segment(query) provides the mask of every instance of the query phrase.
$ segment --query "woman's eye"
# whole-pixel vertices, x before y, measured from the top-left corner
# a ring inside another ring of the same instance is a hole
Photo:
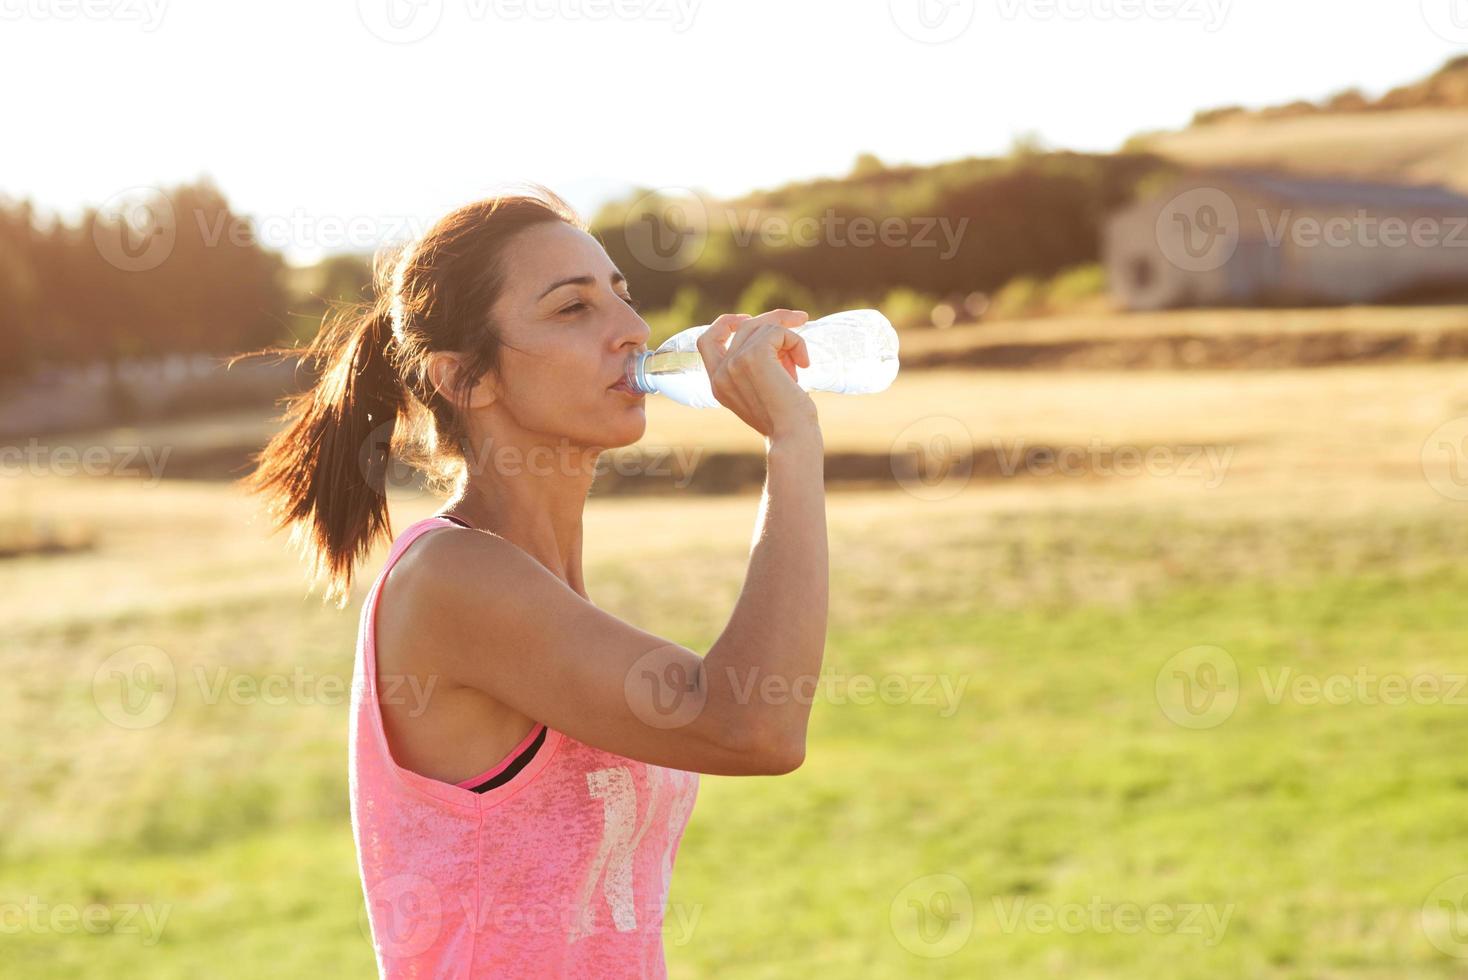
[[[559,313],[563,315],[576,313],[589,308],[588,305],[580,301],[576,301],[562,308]],[[629,296],[622,296],[621,299],[634,310],[640,310],[640,304]]]

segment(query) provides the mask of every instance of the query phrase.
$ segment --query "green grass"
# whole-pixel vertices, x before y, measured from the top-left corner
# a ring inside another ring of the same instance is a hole
[[[1460,704],[1311,704],[1268,696],[1280,668],[1308,675],[1448,676],[1462,669],[1468,532],[1442,512],[1272,519],[1160,510],[1024,512],[953,527],[894,492],[892,519],[833,541],[833,624],[804,767],[786,778],[705,778],[677,863],[665,942],[672,976],[1026,977],[1457,977],[1466,966],[1428,943],[1419,915],[1437,883],[1468,870],[1468,770]],[[282,595],[26,628],[0,644],[6,678],[0,738],[25,748],[0,801],[0,903],[110,909],[115,927],[98,935],[32,924],[6,930],[0,974],[31,977],[372,976],[346,805],[344,696],[332,698],[330,683],[348,678],[356,617],[296,600],[286,582]],[[705,645],[721,625],[743,576],[740,547],[663,560],[593,565],[587,573],[599,603],[672,639]],[[90,680],[108,655],[137,643],[166,650],[182,680],[172,713],[154,728],[127,732],[98,717]],[[1200,644],[1222,647],[1238,666],[1237,707],[1221,725],[1197,731],[1174,724],[1157,701],[1157,676],[1174,653]],[[192,678],[228,665],[232,676],[262,679],[302,669],[315,683],[289,704],[206,702]],[[1222,932],[1116,932],[1093,901],[1185,916],[1194,905],[1228,919]],[[930,677],[961,693],[956,703],[841,699],[854,675],[916,686]],[[935,884],[947,890],[959,918],[921,938],[912,926]],[[133,905],[167,916],[155,937],[144,918],[116,921]],[[1022,915],[1081,911],[1066,931]],[[956,878],[973,903],[965,916]]]
[[[1461,726],[1461,707],[1271,704],[1256,669],[1292,665],[1297,671],[1447,674],[1460,669],[1462,569],[1421,575],[1322,580],[1285,590],[1250,582],[1215,590],[1184,589],[1131,609],[1082,608],[902,617],[862,635],[833,637],[832,659],[850,673],[903,677],[933,671],[971,679],[958,712],[944,720],[935,706],[818,704],[808,764],[784,784],[715,783],[699,804],[733,819],[694,822],[674,898],[706,904],[704,929],[682,959],[696,976],[732,962],[767,962],[770,977],[830,966],[868,976],[1084,976],[1455,976],[1462,967],[1428,945],[1417,924],[1422,902],[1437,883],[1462,870],[1465,833],[1454,816],[1468,800],[1468,760],[1448,749]],[[1043,906],[1087,905],[1094,900],[1178,908],[1193,903],[1232,911],[1221,940],[1210,946],[1206,936],[1003,931],[998,910],[1020,900]],[[1238,709],[1217,729],[1192,731],[1169,722],[1155,698],[1156,673],[1173,652],[1201,642],[1226,647],[1243,673]],[[909,881],[938,873],[965,881],[974,902],[973,936],[951,957],[923,961],[897,943],[887,921],[891,904]],[[751,847],[727,839],[731,823]]]

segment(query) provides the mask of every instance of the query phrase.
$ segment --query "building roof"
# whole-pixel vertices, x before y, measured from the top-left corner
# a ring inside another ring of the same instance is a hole
[[[1389,209],[1449,211],[1468,215],[1468,196],[1439,185],[1418,185],[1299,175],[1277,172],[1237,169],[1211,170],[1211,176],[1244,189],[1299,203],[1341,204]]]

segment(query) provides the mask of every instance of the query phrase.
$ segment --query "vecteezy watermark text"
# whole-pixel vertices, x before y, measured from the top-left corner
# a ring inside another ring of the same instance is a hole
[[[745,248],[757,244],[767,248],[797,247],[933,249],[939,261],[948,261],[958,255],[969,220],[966,216],[955,221],[947,216],[843,216],[828,208],[822,214],[796,217],[757,208],[743,210],[714,206],[702,193],[688,188],[663,188],[646,193],[629,207],[622,225],[628,251],[646,268],[667,273],[692,267],[702,255],[713,231],[723,225],[735,247]]]
[[[1221,907],[1211,903],[1159,903],[1113,902],[1094,895],[1088,902],[1039,902],[1020,896],[1007,898],[995,896],[992,902],[999,930],[1007,935],[1022,931],[1046,935],[1056,931],[1073,935],[1085,933],[1134,935],[1145,932],[1157,935],[1169,934],[1201,937],[1204,946],[1214,947],[1223,939],[1234,910],[1232,903]]]
[[[45,446],[32,436],[25,445],[0,446],[0,478],[24,476],[112,476],[146,478],[150,487],[160,481],[172,447],[96,445],[81,447],[67,445]]]
[[[1205,32],[1212,33],[1224,26],[1232,0],[997,0],[998,15],[1005,20],[1015,20],[1021,17],[1042,21],[1132,21],[1145,20],[1201,23]]]
[[[1201,480],[1205,489],[1215,489],[1223,483],[1234,454],[1234,447],[1209,445],[1146,446],[1107,444],[1093,437],[1086,446],[1029,447],[1021,440],[1008,447],[996,438],[992,445],[1000,472],[1007,477],[1019,475],[1080,477],[1090,475],[1130,477],[1142,476],[1195,478]]]
[[[1394,248],[1468,248],[1468,216],[1446,217],[1416,217],[1409,221],[1406,217],[1374,215],[1361,208],[1351,215],[1339,215],[1323,218],[1310,215],[1296,216],[1293,210],[1287,208],[1280,211],[1277,218],[1271,218],[1267,210],[1259,209],[1258,217],[1267,245],[1278,248],[1286,239],[1299,248],[1329,247]]]
[[[819,675],[799,675],[792,678],[751,667],[742,672],[729,666],[726,676],[738,702],[745,705],[755,699],[764,704],[796,702],[803,704],[812,704],[818,694],[825,702],[836,705],[846,704],[868,705],[880,702],[889,705],[915,705],[937,707],[939,717],[950,718],[958,709],[960,700],[970,680],[969,676],[932,673],[874,675],[862,673],[849,674],[833,669],[823,669]]]
[[[464,17],[476,24],[484,22],[509,23],[520,21],[638,21],[670,24],[673,32],[681,34],[692,27],[702,0],[462,0],[452,5],[454,17]],[[378,39],[395,44],[415,43],[433,35],[444,19],[446,0],[357,0],[358,17],[363,26]]]
[[[32,894],[21,901],[0,901],[0,935],[37,934],[56,934],[67,935],[79,932],[95,935],[141,936],[141,945],[148,948],[156,945],[172,911],[172,904],[132,903],[49,903]]]
[[[110,21],[139,24],[142,31],[153,32],[161,25],[169,0],[0,0],[0,21],[51,20],[67,22],[81,20],[99,22]]]

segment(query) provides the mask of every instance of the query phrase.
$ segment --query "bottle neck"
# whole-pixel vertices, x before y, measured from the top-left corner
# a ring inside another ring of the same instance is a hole
[[[652,393],[646,382],[646,362],[651,353],[650,351],[641,351],[628,356],[625,372],[625,378],[627,385],[635,391],[645,394]]]

